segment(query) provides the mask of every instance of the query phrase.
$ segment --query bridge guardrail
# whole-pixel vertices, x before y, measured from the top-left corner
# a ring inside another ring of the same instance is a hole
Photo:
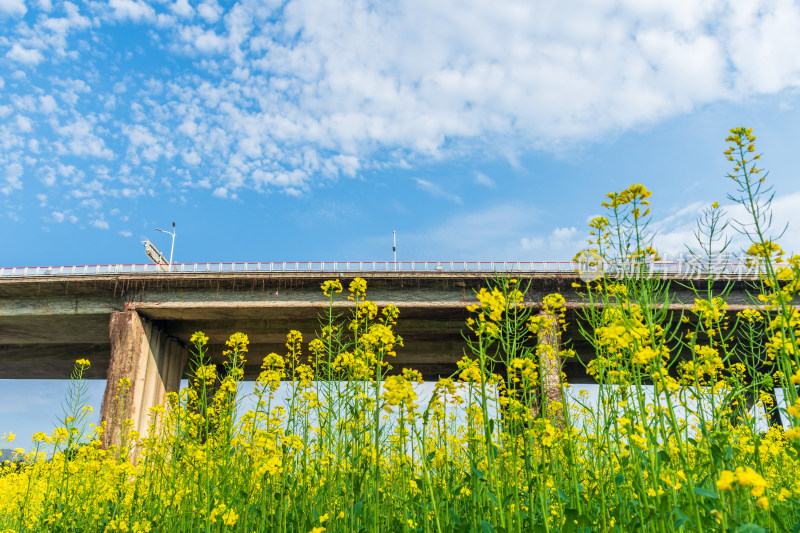
[[[276,262],[176,263],[172,265],[144,264],[128,264],[10,267],[0,267],[0,278],[67,276],[96,276],[128,274],[169,274],[266,273],[315,273],[418,272],[483,272],[489,274],[494,272],[511,273],[575,273],[578,265],[574,262],[561,261],[339,261],[286,261]],[[647,264],[648,273],[668,276],[689,277],[711,273],[731,277],[752,277],[758,274],[757,268],[741,263],[652,262]],[[605,265],[605,272],[620,272],[624,265]]]

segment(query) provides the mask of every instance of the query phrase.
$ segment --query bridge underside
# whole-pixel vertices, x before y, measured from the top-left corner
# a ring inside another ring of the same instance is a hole
[[[93,363],[84,376],[89,379],[106,379],[111,351],[108,316],[71,316],[56,318],[28,318],[24,327],[0,316],[3,343],[0,347],[0,379],[68,379],[76,359],[85,358]],[[242,332],[248,335],[250,342],[244,380],[253,380],[259,375],[262,358],[271,352],[286,354],[286,335],[291,329],[303,333],[304,344],[314,338],[319,330],[318,309],[269,307],[260,309],[246,308],[224,310],[208,308],[176,311],[167,309],[137,309],[138,313],[169,337],[188,347],[191,335],[198,330],[209,336],[208,354],[216,364],[224,361],[225,342],[233,332]],[[468,313],[463,306],[446,308],[402,307],[396,331],[404,339],[404,347],[397,349],[397,357],[390,361],[396,372],[406,366],[419,370],[427,381],[453,374],[466,348],[462,335]],[[583,359],[590,360],[592,355],[574,327],[568,329],[563,341],[580,349]],[[580,363],[574,360],[568,360],[565,370],[572,382],[585,382],[587,378]]]

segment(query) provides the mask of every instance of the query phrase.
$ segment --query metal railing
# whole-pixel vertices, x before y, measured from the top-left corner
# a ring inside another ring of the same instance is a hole
[[[152,264],[124,264],[56,266],[0,267],[0,278],[67,276],[109,276],[125,274],[204,274],[241,273],[336,273],[397,272],[412,273],[416,272],[483,273],[574,273],[578,271],[579,264],[568,261],[402,261],[398,262],[384,261],[290,261],[283,262],[176,263],[171,266]],[[750,277],[758,275],[758,269],[741,263],[724,263],[702,264],[687,262],[647,262],[647,273],[658,275],[688,277],[712,273],[716,275]],[[631,270],[621,265],[605,265],[605,271],[611,273]]]

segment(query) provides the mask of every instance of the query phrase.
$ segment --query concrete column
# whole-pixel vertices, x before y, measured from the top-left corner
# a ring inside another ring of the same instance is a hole
[[[166,393],[178,391],[188,358],[188,350],[174,339],[169,337],[135,311],[112,312],[109,326],[111,353],[107,376],[107,384],[101,412],[102,419],[106,424],[103,445],[119,444],[122,426],[126,420],[132,420],[134,428],[143,438],[147,431],[150,408],[163,403]],[[120,401],[117,397],[119,383],[122,378],[130,379],[130,385],[121,398],[124,407],[120,412]]]
[[[561,345],[561,335],[558,316],[554,314],[543,311],[539,315],[545,318],[547,323],[539,329],[538,336],[539,345],[538,349],[541,380],[543,391],[543,395],[548,406],[547,410],[544,414],[555,424],[563,422],[563,415],[560,409],[553,412],[549,406],[555,402],[564,403],[560,379],[561,369],[561,361],[560,357]]]

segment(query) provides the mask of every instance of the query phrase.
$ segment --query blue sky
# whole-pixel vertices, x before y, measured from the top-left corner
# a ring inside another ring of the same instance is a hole
[[[636,182],[653,189],[654,225],[662,251],[681,252],[699,209],[717,200],[726,205],[728,165],[722,155],[727,129],[742,125],[753,127],[776,193],[775,224],[790,222],[800,203],[800,183],[795,158],[800,117],[800,4],[790,1],[582,1],[566,4],[555,1],[315,1],[117,0],[77,3],[48,0],[0,0],[0,265],[13,266],[147,262],[140,241],[149,237],[165,252],[170,238],[153,230],[177,222],[176,261],[391,260],[391,231],[397,230],[400,260],[569,260],[585,241],[587,218],[598,214],[604,194]],[[800,251],[800,233],[789,231],[782,242],[787,249]]]

